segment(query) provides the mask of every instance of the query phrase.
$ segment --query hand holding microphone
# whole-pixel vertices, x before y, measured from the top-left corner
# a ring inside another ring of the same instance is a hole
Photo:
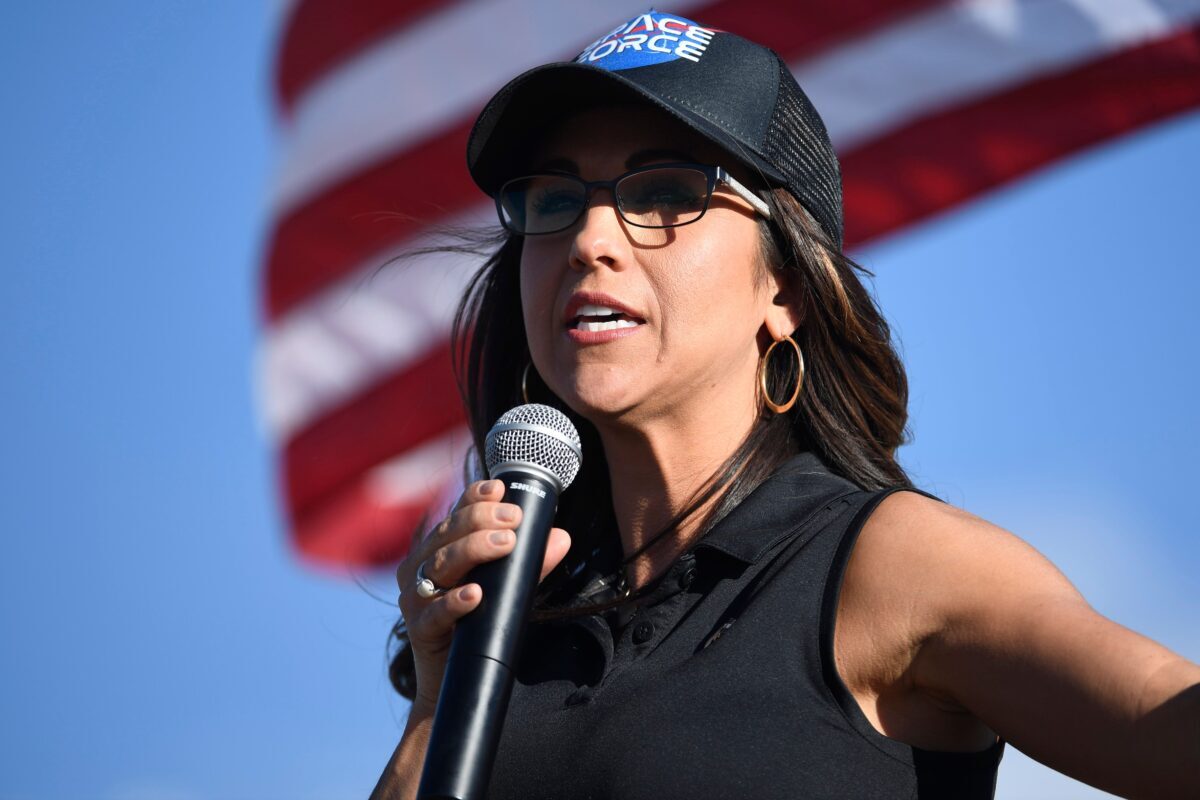
[[[521,508],[503,502],[504,487],[501,481],[487,480],[472,483],[466,488],[449,515],[431,530],[397,568],[397,582],[400,588],[400,607],[414,659],[417,682],[413,713],[434,713],[455,625],[460,618],[477,607],[482,599],[478,583],[467,582],[470,571],[478,565],[508,556],[516,543],[515,536],[503,537],[516,528],[521,518]],[[569,549],[571,539],[563,529],[552,528],[541,572],[542,578],[559,563]],[[432,598],[422,597],[418,591],[418,574],[422,573],[439,589]],[[512,518],[500,518],[504,511],[511,511]]]
[[[509,698],[521,633],[538,581],[563,558],[570,543],[565,531],[550,528],[559,494],[576,477],[581,460],[578,434],[564,414],[550,407],[532,404],[510,410],[500,418],[487,437],[485,461],[492,480],[470,485],[452,514],[435,529],[398,569],[401,602],[416,663],[418,703],[427,713],[437,692],[437,709],[418,798],[477,798],[485,791]],[[504,511],[513,511],[515,519],[503,519]],[[465,577],[467,583],[444,592]],[[514,533],[505,543],[503,533]]]

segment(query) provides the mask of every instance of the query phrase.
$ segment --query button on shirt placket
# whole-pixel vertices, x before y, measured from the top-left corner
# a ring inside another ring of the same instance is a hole
[[[588,706],[595,696],[615,681],[620,681],[624,674],[652,652],[674,628],[686,612],[699,599],[686,592],[696,574],[695,555],[687,552],[672,566],[661,582],[623,624],[618,626],[617,619],[621,614],[615,610],[609,613],[609,623],[605,623],[599,616],[578,619],[573,622],[595,639],[605,657],[603,676],[596,685],[579,687],[568,694],[562,705],[566,710]]]
[[[657,647],[672,631],[687,610],[698,599],[685,592],[695,576],[695,556],[691,552],[681,556],[669,570],[660,583],[634,612],[633,616],[621,629],[616,637],[614,658],[603,683],[645,657]]]

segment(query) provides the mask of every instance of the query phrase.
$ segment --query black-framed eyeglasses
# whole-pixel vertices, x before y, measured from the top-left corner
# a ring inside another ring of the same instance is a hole
[[[653,164],[632,170],[614,179],[605,181],[586,181],[571,173],[549,172],[518,177],[504,183],[495,196],[498,214],[505,228],[518,235],[539,235],[556,233],[571,227],[585,212],[596,188],[608,188],[613,194],[618,214],[630,225],[646,228],[666,228],[689,224],[700,219],[707,210],[716,184],[723,183],[765,217],[770,218],[769,208],[764,202],[721,167],[689,163]]]

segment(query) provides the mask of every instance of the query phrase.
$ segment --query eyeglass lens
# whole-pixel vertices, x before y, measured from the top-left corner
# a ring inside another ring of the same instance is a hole
[[[708,200],[709,178],[705,172],[687,167],[665,167],[636,172],[621,179],[615,186],[616,200],[621,215],[628,222],[636,226],[657,228],[681,225],[697,220],[704,212]],[[501,189],[499,203],[507,225],[521,234],[553,233],[569,227],[581,216],[587,203],[587,189],[583,181],[569,176],[553,175],[536,175],[510,181]]]

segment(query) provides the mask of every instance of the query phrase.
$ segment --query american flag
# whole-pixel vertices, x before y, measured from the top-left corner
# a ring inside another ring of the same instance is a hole
[[[533,65],[571,58],[599,34],[647,9],[646,0],[407,0],[295,0],[281,4],[274,78],[283,150],[273,189],[269,234],[262,267],[262,340],[257,361],[261,412],[278,449],[280,487],[296,549],[314,563],[339,566],[388,563],[401,557],[424,513],[445,505],[461,489],[461,465],[469,440],[449,363],[448,333],[455,301],[476,263],[464,256],[438,255],[383,267],[389,257],[420,241],[430,223],[494,223],[493,205],[472,183],[465,168],[466,133],[482,105],[507,80]],[[852,249],[928,218],[1086,147],[1200,105],[1200,0],[722,0],[680,0],[667,10],[770,46],[786,60],[828,125],[843,168],[847,246]]]

